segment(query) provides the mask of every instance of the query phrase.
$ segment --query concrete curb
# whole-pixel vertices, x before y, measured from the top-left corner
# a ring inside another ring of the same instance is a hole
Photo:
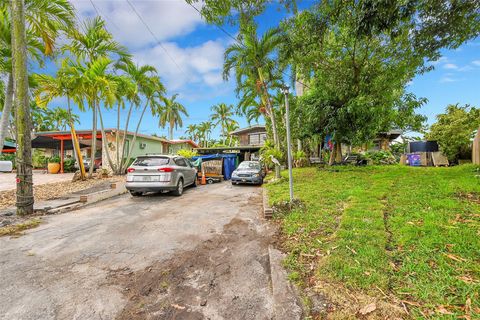
[[[125,183],[120,182],[118,183],[112,183],[109,189],[96,192],[90,194],[77,196],[77,198],[72,198],[72,201],[56,206],[50,206],[44,210],[45,214],[57,214],[78,209],[85,206],[119,195],[126,193]]]
[[[273,210],[269,205],[268,197],[268,193],[265,187],[262,188],[263,207],[263,217],[266,219],[271,219],[273,215]]]
[[[274,314],[275,320],[298,320],[302,319],[303,311],[301,304],[298,299],[296,291],[293,285],[289,282],[287,273],[282,265],[285,255],[271,246],[268,247],[269,255],[270,267],[272,286],[273,300]]]

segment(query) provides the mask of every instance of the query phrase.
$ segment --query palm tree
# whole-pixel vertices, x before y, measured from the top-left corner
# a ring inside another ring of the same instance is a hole
[[[193,141],[198,141],[199,139],[199,129],[198,125],[192,124],[191,124],[187,126],[187,130],[185,130],[185,134],[187,134],[189,139]]]
[[[140,66],[133,63],[129,57],[121,57],[115,65],[116,72],[121,72],[123,77],[125,77],[125,81],[129,82],[128,89],[125,93],[125,98],[130,104],[123,133],[121,150],[124,152],[126,145],[126,138],[130,120],[133,109],[138,107],[141,102],[140,96],[143,96],[145,103],[142,109],[141,116],[137,124],[135,133],[129,150],[126,157],[121,156],[119,170],[118,174],[122,174],[128,165],[133,151],[134,143],[138,134],[139,128],[145,112],[149,106],[153,116],[160,112],[159,105],[159,100],[164,96],[165,88],[156,74],[156,70],[153,66],[147,65]]]
[[[199,134],[202,144],[203,147],[208,147],[208,143],[210,136],[212,128],[212,123],[208,121],[204,121],[206,122],[201,122],[199,125]]]
[[[178,94],[174,94],[171,98],[164,97],[162,100],[164,104],[161,111],[159,125],[163,128],[165,128],[166,124],[169,123],[169,139],[172,140],[173,138],[173,132],[174,128],[181,127],[183,126],[182,114],[188,117],[188,114],[186,109],[183,105],[176,101],[175,101]]]
[[[43,54],[48,55],[52,54],[55,41],[58,36],[60,31],[72,28],[74,24],[74,9],[70,2],[66,0],[26,0],[24,10],[24,17],[26,25],[26,49],[30,58],[42,64]],[[2,115],[0,121],[0,152],[3,147],[4,140],[8,128],[9,120],[12,110],[14,93],[13,88],[12,65],[11,56],[12,58],[12,20],[7,5],[8,1],[2,1],[0,4],[0,74],[6,75],[7,83]]]
[[[229,140],[228,146],[232,146],[233,139],[233,135],[230,134],[232,132],[238,129],[239,127],[238,123],[236,121],[232,121],[228,123],[226,129],[229,134]]]
[[[269,90],[271,90],[273,85],[273,80],[277,78],[276,74],[278,73],[277,66],[273,58],[275,52],[282,41],[281,32],[278,28],[270,29],[260,38],[257,37],[256,28],[252,27],[243,29],[241,35],[241,43],[237,43],[233,44],[226,49],[223,76],[227,81],[231,72],[235,71],[236,76],[237,88],[244,88],[246,83],[252,88],[257,88],[258,96],[265,107],[266,114],[269,116],[271,123],[274,143],[278,149],[280,141],[279,142],[277,127]]]
[[[84,94],[89,107],[92,111],[92,129],[91,152],[89,175],[91,177],[93,173],[97,138],[97,117],[99,105],[99,90],[95,87],[91,86],[93,80],[100,70],[95,70],[92,68],[97,67],[101,69],[110,65],[111,60],[105,66],[106,60],[104,59],[108,59],[114,54],[123,57],[128,57],[129,55],[124,47],[123,47],[114,40],[112,35],[105,28],[105,23],[101,18],[97,17],[93,19],[88,19],[80,30],[73,29],[70,33],[71,43],[65,46],[64,49],[69,51],[77,57],[79,69],[83,70],[85,76],[82,80],[86,81],[82,87],[85,91]],[[81,60],[86,64],[82,66]],[[90,72],[85,71],[90,68]]]
[[[221,125],[221,134],[223,138],[223,142],[225,145],[228,134],[227,128],[228,124],[234,121],[233,116],[233,105],[228,105],[224,103],[220,103],[211,107],[213,113],[210,118],[213,122],[215,126]]]

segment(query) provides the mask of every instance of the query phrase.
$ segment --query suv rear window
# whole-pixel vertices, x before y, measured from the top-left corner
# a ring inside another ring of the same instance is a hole
[[[146,158],[148,157],[144,157],[140,158],[137,158],[133,164],[135,166],[156,166],[167,165],[169,162],[169,158],[165,157],[154,157]]]

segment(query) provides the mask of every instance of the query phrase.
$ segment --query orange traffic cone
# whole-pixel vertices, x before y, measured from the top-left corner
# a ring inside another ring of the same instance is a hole
[[[205,174],[206,173],[202,172],[201,185],[206,185],[206,179]]]

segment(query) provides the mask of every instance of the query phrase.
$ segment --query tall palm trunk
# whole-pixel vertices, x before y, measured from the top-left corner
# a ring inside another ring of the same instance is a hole
[[[172,140],[173,140],[173,134],[174,126],[174,122],[172,121],[170,121],[169,132],[169,139]]]
[[[110,154],[108,147],[108,143],[106,135],[104,128],[102,112],[101,111],[101,107],[97,108],[98,114],[100,120],[100,124],[102,139],[102,150],[105,152],[108,163],[112,171],[116,171],[116,168],[113,163]],[[103,153],[102,151],[102,155],[103,157]]]
[[[9,73],[7,83],[4,106],[1,117],[0,122],[0,153],[3,149],[4,143],[6,135],[8,130],[9,120],[11,114],[13,102],[14,89],[13,86],[13,78],[12,73]]]
[[[92,130],[91,147],[91,151],[90,155],[91,157],[90,161],[89,174],[89,178],[91,178],[93,174],[95,162],[96,148],[97,136],[96,138],[97,132],[97,128],[96,99],[94,98],[92,102],[92,110],[93,114],[92,125]]]
[[[120,166],[120,153],[119,149],[120,137],[119,133],[120,131],[120,116],[121,106],[121,102],[118,103],[117,116],[117,124],[115,137],[116,143],[116,164],[117,170],[113,170],[116,175]]]
[[[145,112],[148,106],[149,102],[149,100],[148,99],[142,111],[141,116],[137,124],[137,126],[133,137],[132,140],[128,154],[126,158],[125,166],[127,166],[129,164],[132,152],[135,144],[136,138],[138,134],[139,128]],[[122,168],[122,173],[125,169],[127,168]]]
[[[122,144],[122,154],[119,169],[118,167],[119,171],[116,173],[120,175],[124,173],[125,160],[126,160],[124,156],[125,155],[126,141],[127,141],[126,138],[127,134],[132,111],[133,107],[133,103],[131,103],[129,109],[127,116],[125,127],[123,131]],[[128,166],[128,161],[127,164]]]
[[[269,116],[271,121],[272,129],[274,144],[277,149],[280,149],[280,144],[276,122],[274,110],[272,105],[271,102],[266,83],[264,79],[262,69],[258,67],[258,74],[261,82],[263,86],[265,96],[266,104],[266,109],[267,113]],[[275,176],[276,180],[281,178],[280,167],[279,165],[275,165]]]
[[[15,104],[16,111],[15,112],[17,131],[16,139],[18,144],[16,155],[17,177],[16,201],[17,211],[17,215],[22,215],[33,214],[33,203],[34,205],[32,174],[31,130],[31,125],[30,110],[28,92],[28,77],[26,47],[26,38],[24,8],[24,0],[11,1],[12,23],[13,73]]]

